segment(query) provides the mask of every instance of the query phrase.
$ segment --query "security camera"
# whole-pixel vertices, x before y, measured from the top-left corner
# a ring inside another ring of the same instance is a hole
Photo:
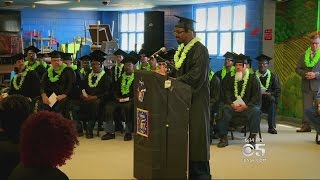
[[[102,3],[103,5],[108,6],[110,4],[111,0],[103,0]]]

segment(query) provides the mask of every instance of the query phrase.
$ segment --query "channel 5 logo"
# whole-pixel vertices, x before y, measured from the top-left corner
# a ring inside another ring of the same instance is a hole
[[[242,147],[242,151],[243,155],[249,157],[254,155],[255,153],[255,155],[260,157],[261,156],[265,156],[265,144],[256,144],[254,145],[250,144],[246,144]]]

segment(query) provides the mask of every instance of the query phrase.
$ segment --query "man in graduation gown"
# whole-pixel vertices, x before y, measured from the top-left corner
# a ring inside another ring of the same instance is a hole
[[[296,69],[297,75],[298,73],[301,77],[302,82],[301,83],[302,92],[303,104],[303,109],[309,108],[313,103],[315,95],[316,96],[320,82],[320,60],[319,62],[320,56],[320,36],[316,35],[317,36],[313,36],[310,40],[310,46],[303,55],[297,65]],[[311,129],[310,124],[308,119],[304,114],[303,116],[301,128],[296,131],[298,132],[311,132]]]
[[[210,122],[210,136],[211,140],[217,138],[218,130],[217,125],[216,127],[218,109],[219,109],[220,90],[220,80],[215,74],[213,70],[210,70],[209,78],[210,84],[210,113],[211,117]]]
[[[232,77],[235,73],[235,67],[232,65],[234,65],[233,61],[233,57],[237,55],[237,54],[229,52],[226,52],[224,55],[225,59],[224,61],[224,65],[222,69],[216,72],[215,75],[221,80],[225,79],[223,78],[228,74],[226,73],[231,73]]]
[[[92,57],[91,66],[93,71],[86,76],[85,77],[81,87],[82,91],[80,95],[81,100],[80,109],[81,113],[86,113],[86,116],[81,118],[87,118],[83,120],[88,122],[86,133],[86,138],[90,139],[93,138],[93,131],[95,123],[98,119],[100,114],[102,117],[101,113],[103,107],[108,99],[110,91],[111,85],[111,80],[103,68],[103,61],[105,60],[104,56],[107,54],[100,52],[95,51],[89,55]]]
[[[111,76],[112,78],[112,82],[115,83],[120,79],[122,74],[123,74],[124,70],[124,63],[123,65],[122,61],[127,54],[127,53],[120,49],[116,50],[113,54],[115,55],[115,66],[111,68],[110,78]]]
[[[62,58],[64,63],[74,71],[74,82],[70,95],[70,119],[75,121],[77,124],[78,135],[81,136],[83,136],[83,127],[79,119],[80,119],[80,94],[81,90],[80,87],[83,80],[83,77],[78,68],[76,64],[73,64],[72,53],[62,53]]]
[[[17,94],[19,94],[24,96],[28,98],[30,98],[30,100],[34,100],[35,97],[40,96],[40,80],[37,73],[33,70],[29,69],[26,68],[24,60],[24,55],[22,54],[16,54],[16,55],[12,57],[12,59],[15,63],[15,67],[14,68],[15,74],[13,79],[12,79],[8,95]]]
[[[141,49],[138,53],[138,54],[140,57],[140,63],[137,67],[138,70],[144,70],[148,71],[152,70],[149,68],[151,68],[149,62],[148,63],[149,59],[150,54],[144,49]]]
[[[64,64],[61,58],[61,52],[54,51],[50,54],[51,56],[51,65],[48,70],[43,76],[41,82],[41,88],[42,108],[45,110],[53,111],[62,113],[66,118],[70,118],[70,108],[68,103],[72,92],[72,88],[75,80],[73,69]],[[52,98],[49,100],[50,95]],[[53,103],[56,99],[56,101],[53,105]]]
[[[134,73],[134,65],[137,61],[137,59],[129,55],[128,55],[123,59],[124,67],[124,71],[119,80],[115,83],[112,91],[113,93],[111,101],[105,106],[105,110],[106,114],[105,119],[106,124],[105,129],[106,134],[101,137],[101,140],[106,140],[115,139],[115,127],[114,110],[118,108],[124,113],[125,130],[124,141],[128,141],[132,140],[133,124],[134,115],[133,112],[133,97],[134,93],[133,89]]]
[[[255,144],[255,139],[256,135],[259,131],[260,127],[260,119],[261,110],[260,112],[261,102],[261,94],[260,83],[257,77],[249,72],[249,69],[246,68],[247,62],[246,56],[242,55],[237,55],[239,56],[234,57],[236,72],[235,76],[227,75],[222,82],[221,87],[222,94],[221,98],[221,102],[223,103],[222,119],[218,121],[217,125],[219,129],[220,141],[217,146],[221,148],[227,146],[228,146],[228,141],[227,136],[229,124],[235,116],[241,116],[245,115],[247,117],[246,122],[249,126],[250,135],[249,138],[250,143],[253,145]]]
[[[210,101],[209,65],[209,56],[207,48],[201,43],[199,38],[195,37],[193,20],[177,16],[180,20],[175,26],[175,35],[179,45],[174,57],[175,67],[177,71],[175,74],[176,79],[190,86],[192,90],[192,102],[190,110],[189,129],[189,179],[211,179],[209,159],[210,159],[210,136],[209,132],[210,128],[209,124],[210,122],[210,111],[209,107]]]
[[[81,67],[80,72],[82,75],[84,77],[89,74],[92,70],[91,65],[91,56],[87,55],[85,55],[79,58],[81,62]]]
[[[43,74],[47,71],[45,67],[37,60],[37,54],[40,50],[37,48],[33,46],[29,46],[28,48],[24,49],[25,50],[23,51],[27,53],[26,62],[25,61],[27,69],[34,70],[37,72],[39,77],[42,78]]]
[[[280,84],[279,80],[276,74],[272,72],[268,69],[269,62],[272,58],[263,54],[262,54],[255,58],[258,62],[259,68],[255,73],[258,78],[260,82],[262,98],[262,104],[261,111],[268,114],[268,133],[273,134],[277,134],[276,127],[276,115],[278,100],[281,91]]]

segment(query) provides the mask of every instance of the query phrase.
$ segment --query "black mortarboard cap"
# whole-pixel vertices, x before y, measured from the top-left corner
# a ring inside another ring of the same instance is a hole
[[[238,63],[248,64],[247,58],[248,57],[242,54],[240,54],[234,57],[234,62],[235,64]]]
[[[123,57],[127,55],[127,53],[120,49],[117,50],[112,54],[117,55],[122,55]]]
[[[194,30],[194,25],[195,21],[191,19],[175,15],[174,16],[178,18],[179,18],[179,20],[177,24],[176,23],[175,27],[182,28],[190,30]]]
[[[63,56],[61,54],[63,53],[59,51],[54,51],[56,50],[53,51],[48,55],[52,58],[60,58]]]
[[[124,63],[129,63],[136,64],[138,61],[139,60],[135,57],[131,55],[126,55],[128,56],[125,56],[121,63],[126,64]]]
[[[146,57],[150,57],[151,53],[150,55],[150,52],[146,51],[145,49],[141,49],[138,53],[138,55],[142,55],[143,53]]]
[[[38,53],[37,56],[39,58],[43,58],[45,54],[41,53]]]
[[[15,63],[17,61],[22,59],[23,61],[24,59],[24,55],[22,53],[18,53],[20,54],[17,54],[11,57],[12,61]]]
[[[26,53],[28,53],[28,51],[33,51],[31,52],[37,53],[41,51],[36,47],[34,46],[30,46],[24,49],[25,54]]]
[[[88,55],[85,55],[79,58],[81,61],[91,61],[92,57]]]
[[[246,56],[248,64],[252,65],[251,64],[252,60],[250,56]]]
[[[96,61],[103,62],[105,59],[105,57],[107,54],[100,50],[94,50],[94,51],[90,53],[91,58],[92,56],[92,61]]]
[[[138,54],[134,51],[130,51],[128,55],[129,55],[135,58],[136,60],[137,58],[137,63],[140,59],[140,55]]]
[[[225,58],[229,58],[233,60],[233,59],[235,55],[231,52],[227,51],[229,52],[227,52],[223,55]]]
[[[259,61],[266,61],[264,60],[269,61],[272,59],[272,58],[266,55],[262,54],[258,56],[255,58],[255,59]]]
[[[62,53],[62,59],[65,60],[71,60],[72,62],[72,57],[73,53]]]

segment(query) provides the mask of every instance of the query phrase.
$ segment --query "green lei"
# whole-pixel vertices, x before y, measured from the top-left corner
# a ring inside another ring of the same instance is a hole
[[[211,80],[214,75],[214,71],[210,70],[209,80],[211,81]]]
[[[80,71],[81,74],[86,75],[87,72],[86,71],[84,68],[81,68]],[[92,69],[91,66],[90,69]]]
[[[134,73],[131,74],[128,81],[126,80],[127,78],[127,76],[124,72],[122,75],[121,90],[122,95],[128,94],[130,90],[130,87],[134,79]]]
[[[249,75],[250,74],[248,69],[246,69],[244,80],[244,84],[243,82],[242,87],[240,95],[238,93],[238,81],[234,80],[234,94],[236,98],[237,98],[239,95],[242,99],[243,97],[244,96],[247,84],[248,83]]]
[[[29,61],[26,61],[25,64],[28,70],[35,70],[40,64],[40,62],[39,61],[35,61],[32,65],[29,66]]]
[[[225,66],[222,68],[221,76],[223,80],[226,75],[227,73]],[[230,68],[231,76],[234,76],[235,74],[235,67],[233,66]]]
[[[267,69],[267,76],[266,85],[264,86],[261,82],[259,76],[260,78],[261,74],[257,69],[255,73],[258,78],[259,79],[261,88],[269,89],[268,88],[270,84],[271,74],[271,73],[269,69]]]
[[[148,63],[146,67],[145,66],[146,71],[150,71],[151,69],[151,67],[149,63]],[[138,70],[142,70],[142,65],[141,63],[138,67]]]
[[[21,88],[27,74],[29,70],[27,68],[23,73],[20,74],[16,74],[13,79],[13,86],[15,90],[19,90]],[[17,81],[18,76],[21,76],[21,78],[18,86]]]
[[[72,65],[71,67],[74,71],[77,70],[77,65],[73,64]]]
[[[42,64],[43,67],[46,68],[47,68],[48,64],[47,63],[43,61]]]
[[[67,65],[63,63],[59,70],[58,71],[54,71],[58,74],[53,77],[53,72],[54,70],[52,66],[51,65],[48,69],[48,75],[49,79],[51,82],[55,82],[59,80],[60,76],[63,71],[67,66]]]
[[[99,82],[105,73],[105,72],[103,69],[99,74],[94,84],[92,84],[92,78],[94,74],[92,71],[88,76],[88,83],[89,87],[93,88],[97,86]]]
[[[320,49],[318,49],[314,57],[310,60],[311,50],[310,46],[306,51],[305,54],[305,58],[304,60],[306,67],[311,68],[315,66],[318,62],[320,57]]]
[[[175,53],[174,57],[175,67],[178,69],[182,66],[183,62],[184,62],[188,52],[194,45],[197,42],[201,40],[199,39],[201,38],[197,37],[193,39],[185,46],[183,43],[179,45],[177,51]],[[180,52],[181,54],[180,58],[179,59]],[[181,50],[183,49],[183,51]],[[181,52],[182,51],[182,54]]]
[[[125,65],[121,63],[121,64],[122,65],[118,66],[118,64],[115,65],[115,72],[114,77],[115,75],[115,81],[119,80],[117,79],[120,78],[122,70],[124,66]],[[121,67],[120,68],[119,72],[117,71],[118,69],[118,67]]]

